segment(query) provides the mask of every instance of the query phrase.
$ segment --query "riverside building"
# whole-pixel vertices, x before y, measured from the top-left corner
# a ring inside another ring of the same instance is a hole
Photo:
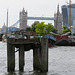
[[[68,5],[63,5],[62,8],[63,21],[63,26],[68,26],[66,27],[70,28],[70,6]],[[75,33],[75,4],[71,4],[71,29],[72,33]]]

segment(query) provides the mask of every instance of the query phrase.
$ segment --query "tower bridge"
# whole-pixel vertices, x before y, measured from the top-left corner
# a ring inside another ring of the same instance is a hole
[[[21,21],[19,26],[20,30],[26,29],[25,28],[27,25],[27,20],[54,20],[55,22],[56,18],[57,17],[39,17],[27,16],[27,11],[24,10],[24,7],[23,9],[20,13],[20,19]]]
[[[59,4],[57,8],[57,13],[54,14],[54,17],[35,17],[27,16],[27,11],[24,10],[24,7],[23,9],[20,13],[20,18],[21,22],[20,23],[20,28],[19,26],[20,30],[26,29],[25,28],[27,25],[27,20],[54,20],[54,26],[56,30],[57,28],[58,32],[58,33],[62,33],[62,15],[59,10]]]
[[[19,30],[21,30],[25,29],[25,28],[27,25],[27,20],[54,20],[54,27],[58,30],[59,34],[62,30],[62,15],[59,11],[59,6],[56,14],[54,14],[54,17],[35,17],[27,16],[27,11],[24,10],[24,7],[23,9],[20,13],[20,15],[19,13],[20,17],[18,21],[9,27],[8,26],[8,31],[12,30],[16,31],[13,29],[15,26],[19,25]],[[4,33],[6,32],[6,29],[2,29],[4,30],[0,31],[0,35],[2,33]],[[19,23],[20,24],[18,24],[18,23]]]
[[[56,20],[56,18],[52,17],[27,17],[28,20]]]

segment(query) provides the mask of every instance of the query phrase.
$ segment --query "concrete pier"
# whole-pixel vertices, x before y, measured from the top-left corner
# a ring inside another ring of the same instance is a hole
[[[15,47],[20,49],[18,50],[19,52],[19,71],[23,72],[24,70],[24,66],[25,62],[24,64],[25,60],[23,59],[25,58],[24,54],[25,55],[24,51],[30,51],[28,50],[33,49],[33,67],[35,71],[48,72],[48,39],[46,38],[41,38],[27,39],[20,38],[20,39],[11,38],[7,38],[7,70],[8,72],[15,71]]]

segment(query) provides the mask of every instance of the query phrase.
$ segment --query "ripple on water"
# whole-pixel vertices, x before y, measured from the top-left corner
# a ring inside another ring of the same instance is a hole
[[[25,63],[24,72],[22,73],[21,74],[18,70],[18,65],[17,67],[18,63],[18,53],[15,54],[17,54],[15,60],[16,58],[17,63],[16,61],[17,66],[16,64],[16,70],[12,75],[75,75],[75,47],[74,46],[70,47],[72,46],[57,46],[53,48],[49,48],[48,53],[49,53],[48,56],[49,56],[48,59],[48,72],[46,73],[42,73],[34,72],[33,69],[33,51],[31,50],[27,52],[25,52],[25,61],[26,59]],[[5,43],[0,42],[0,75],[11,75],[10,73],[7,73],[7,44]]]

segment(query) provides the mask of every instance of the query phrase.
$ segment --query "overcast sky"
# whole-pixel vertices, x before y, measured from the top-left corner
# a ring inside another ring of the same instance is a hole
[[[27,9],[28,15],[29,16],[39,16],[43,17],[41,16],[46,17],[44,16],[49,17],[54,17],[54,12],[58,11],[57,10],[57,6],[59,3],[60,7],[60,12],[61,10],[61,6],[68,3],[65,3],[70,1],[68,0],[0,0],[0,26],[1,28],[5,21],[6,24],[6,20],[7,10],[8,8],[9,14],[9,25],[11,25],[15,23],[19,18],[19,13],[21,10],[22,12],[23,6],[26,11]],[[75,3],[75,0],[72,0],[72,3]]]

